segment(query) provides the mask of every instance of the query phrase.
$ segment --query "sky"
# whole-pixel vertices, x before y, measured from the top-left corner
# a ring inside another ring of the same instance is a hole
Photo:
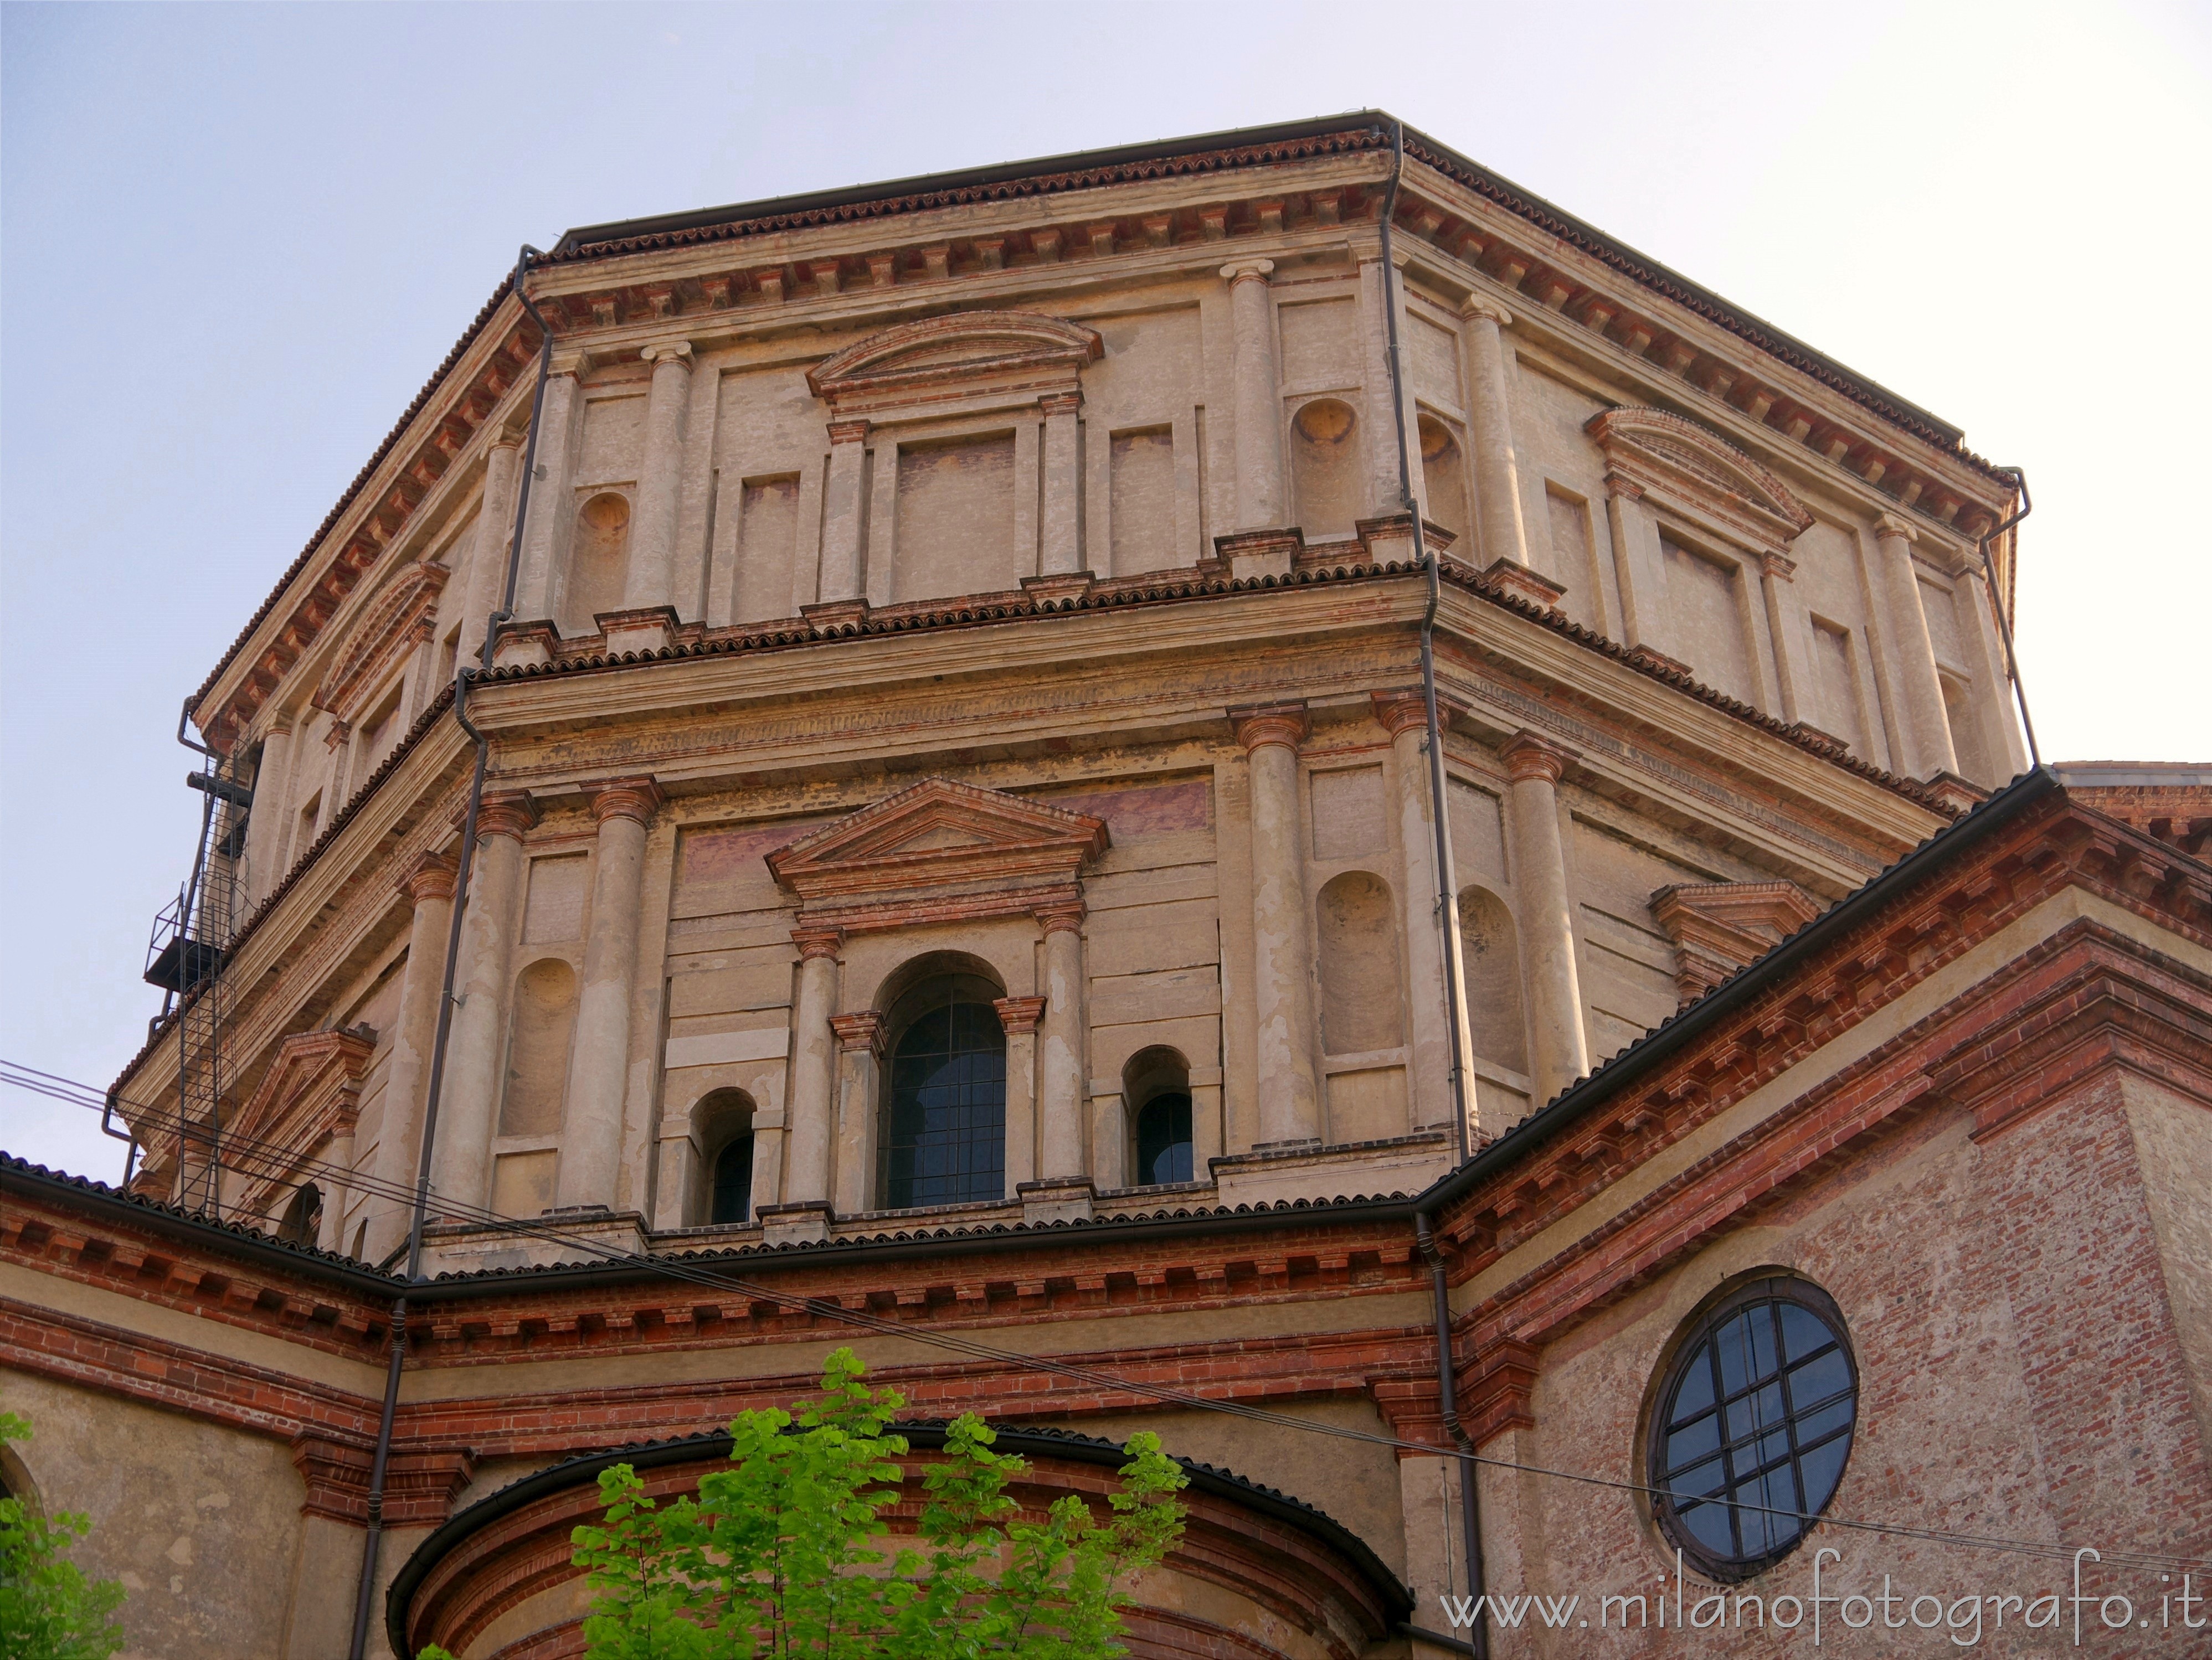
[[[2212,334],[2197,314],[2212,264],[2212,10],[2169,3],[1852,4],[1205,4],[0,6],[0,1058],[105,1087],[141,1043],[160,995],[140,981],[149,921],[185,877],[199,821],[176,714],[528,242],[549,247],[567,227],[1371,106],[1388,111],[1963,428],[1978,454],[2027,470],[2036,511],[2022,529],[2018,625],[2022,676],[2045,758],[2212,760],[2204,649],[2212,588],[2194,400],[2212,377]],[[0,1148],[112,1181],[123,1151],[77,1110],[0,1089]]]

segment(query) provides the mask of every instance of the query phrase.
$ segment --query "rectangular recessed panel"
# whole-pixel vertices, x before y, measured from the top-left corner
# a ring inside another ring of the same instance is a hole
[[[1017,569],[1013,539],[1015,439],[1009,433],[939,444],[901,447],[897,459],[893,591],[899,600],[950,597],[1015,588],[1026,569]]]
[[[741,486],[733,621],[739,622],[769,621],[787,617],[793,611],[793,570],[799,523],[799,478],[796,474],[747,481]]]
[[[586,857],[581,853],[533,860],[531,865],[523,940],[527,943],[563,942],[582,937],[586,898]]]
[[[1165,567],[1179,562],[1170,555],[1175,535],[1175,471],[1172,430],[1165,426],[1114,434],[1111,440],[1111,494],[1110,512],[1111,570],[1117,575]]]
[[[669,1039],[665,1047],[665,1065],[670,1069],[782,1058],[787,1052],[789,1040],[787,1027],[779,1027]]]
[[[492,1208],[499,1215],[522,1218],[535,1217],[554,1206],[558,1152],[548,1150],[501,1155],[495,1159]]]
[[[1662,538],[1665,574],[1665,606],[1673,645],[1671,653],[1691,664],[1696,680],[1741,701],[1752,702],[1754,690],[1735,568]]]
[[[1382,775],[1379,766],[1314,773],[1311,781],[1311,805],[1314,857],[1323,860],[1352,858],[1381,851],[1386,845]]]
[[[1357,309],[1350,299],[1282,306],[1278,312],[1283,353],[1283,385],[1289,389],[1328,389],[1349,387],[1359,384]]]

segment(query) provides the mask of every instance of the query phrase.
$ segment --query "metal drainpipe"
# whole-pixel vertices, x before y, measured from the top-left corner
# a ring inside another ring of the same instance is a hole
[[[1455,905],[1455,881],[1448,816],[1448,797],[1434,662],[1433,632],[1440,599],[1440,557],[1427,548],[1418,499],[1413,492],[1410,440],[1406,421],[1401,351],[1398,328],[1392,226],[1404,166],[1403,122],[1392,122],[1392,170],[1380,221],[1383,288],[1393,409],[1396,427],[1401,491],[1412,520],[1414,554],[1426,573],[1427,595],[1419,637],[1437,875],[1436,913],[1443,948],[1447,1022],[1451,1048],[1450,1076],[1458,1160],[1463,1164],[1471,1154],[1462,1027],[1462,963],[1451,907]],[[1430,1269],[1436,1314],[1437,1377],[1444,1425],[1460,1448],[1462,1525],[1469,1596],[1480,1596],[1484,1590],[1474,1447],[1457,1417],[1448,1291],[1444,1266],[1425,1213],[1415,1213],[1417,1244]],[[1476,1660],[1487,1660],[1486,1616],[1479,1615],[1469,1632]]]
[[[2020,712],[2031,760],[2031,771],[2040,769],[2039,752],[2019,669],[2003,594],[2000,592],[1993,562],[1992,545],[1996,537],[2015,528],[2033,510],[2024,470],[2016,466],[2000,470],[2010,475],[2019,489],[2021,505],[2020,511],[1979,537],[1978,548],[2006,656],[2006,667]],[[2014,571],[2016,577],[2017,547],[2015,539]]]
[[[468,720],[465,705],[472,676],[492,668],[500,629],[512,616],[543,403],[552,350],[552,331],[525,290],[525,278],[537,249],[524,245],[510,286],[520,305],[540,329],[542,343],[501,607],[488,620],[478,666],[463,664],[456,671],[453,708],[456,721],[476,742],[477,751],[464,823],[443,971],[407,1252],[406,1281],[410,1286],[419,1281],[432,1160],[453,1003],[453,990],[490,741]],[[364,1660],[380,1549],[385,1492],[405,1346],[409,1299],[404,1290],[394,1300],[391,1317],[387,1373],[368,1495],[368,1523],[348,1660]]]
[[[1461,1451],[1459,1460],[1462,1529],[1470,1599],[1483,1596],[1486,1588],[1481,1547],[1474,1445],[1458,1414],[1455,1372],[1451,1362],[1451,1314],[1444,1261],[1436,1245],[1428,1214],[1417,1211],[1414,1218],[1418,1248],[1430,1271],[1439,1366],[1438,1382],[1442,1423]],[[1468,1633],[1468,1646],[1477,1660],[1487,1660],[1487,1614],[1479,1608]]]

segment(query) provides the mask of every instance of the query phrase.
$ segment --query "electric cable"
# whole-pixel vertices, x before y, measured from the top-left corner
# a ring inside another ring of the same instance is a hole
[[[1469,1453],[1140,1382],[1069,1360],[1006,1349],[951,1332],[919,1328],[829,1300],[806,1297],[713,1271],[697,1263],[629,1251],[482,1208],[441,1200],[443,1214],[592,1253],[606,1266],[635,1266],[664,1277],[732,1294],[1003,1366],[1052,1375],[1101,1389],[1191,1409],[1215,1412],[1262,1425],[1432,1457],[1453,1457],[1510,1473],[1540,1476],[1655,1499],[1675,1495],[1645,1483]],[[2070,1560],[2074,1546],[1919,1527],[1736,1500],[1719,1500],[1741,1511],[1950,1547]],[[12,1063],[0,1062],[0,1081],[94,1110],[94,1089]],[[2212,1566],[2212,1560],[2143,1552],[2106,1553],[2100,1559],[2104,1566],[2191,1572]],[[349,1182],[356,1189],[411,1197],[411,1189],[368,1178]],[[299,1160],[294,1149],[279,1149],[291,1169],[336,1170],[319,1160]],[[275,1147],[263,1138],[235,1136],[229,1145]],[[23,1075],[50,1081],[52,1087],[28,1081]],[[517,1282],[519,1293],[531,1290],[527,1280]]]

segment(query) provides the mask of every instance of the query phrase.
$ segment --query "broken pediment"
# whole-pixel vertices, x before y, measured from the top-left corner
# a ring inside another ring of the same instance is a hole
[[[1584,425],[1606,457],[1609,473],[1626,478],[1656,497],[1710,516],[1759,548],[1783,551],[1813,523],[1811,516],[1777,476],[1711,431],[1684,417],[1652,408],[1626,407],[1602,411]]]
[[[1103,339],[1095,330],[1055,318],[1018,312],[969,311],[904,324],[867,337],[819,364],[808,373],[809,385],[841,417],[880,414],[889,410],[993,393],[1029,400],[1051,394],[1076,392],[1081,367],[1103,355]]]
[[[441,593],[453,573],[447,566],[419,561],[406,566],[374,601],[313,695],[312,705],[349,722],[419,642],[430,637]]]
[[[1686,1006],[1766,952],[1820,914],[1824,907],[1795,882],[1780,880],[1761,882],[1680,884],[1658,889],[1650,899],[1654,916],[1676,948],[1679,1000]]]
[[[1076,900],[1080,869],[1109,845],[1105,821],[1000,792],[933,778],[834,822],[768,854],[767,863],[776,881],[802,900],[802,924],[859,930],[1005,914]]]

